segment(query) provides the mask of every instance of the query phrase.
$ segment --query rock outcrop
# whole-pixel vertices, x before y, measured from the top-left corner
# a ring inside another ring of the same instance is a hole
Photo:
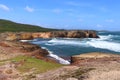
[[[80,67],[81,68],[89,68],[93,69],[82,76],[84,78],[79,80],[119,80],[120,80],[120,75],[119,77],[120,73],[120,55],[118,54],[104,53],[96,52],[92,52],[94,53],[89,53],[72,56],[72,65],[75,65]],[[78,80],[80,79],[78,77]]]
[[[63,37],[68,38],[99,38],[96,32],[95,31],[83,30],[84,31],[80,30],[76,30],[72,31],[58,31],[48,32],[38,33],[34,33],[32,34],[33,38],[54,38],[56,37],[65,38]]]
[[[10,47],[14,49],[18,49],[18,50],[23,52],[27,54],[25,55],[33,56],[40,59],[50,60],[45,57],[49,54],[47,50],[43,49],[40,47],[36,45],[28,43],[19,42],[19,40],[28,40],[36,38],[60,38],[58,37],[63,38],[98,38],[98,36],[95,31],[87,30],[73,30],[75,31],[71,30],[73,31],[61,31],[45,32],[10,32],[0,33],[0,46],[6,47]]]
[[[36,32],[32,33],[26,32],[21,32],[17,33],[16,31],[16,33],[12,32],[1,33],[0,36],[2,39],[7,40],[12,40],[10,41],[17,40],[29,40],[35,38],[54,38],[58,37],[63,38],[99,38],[96,32],[95,31],[87,30],[76,30],[74,31],[60,31],[46,32]]]
[[[40,47],[36,45],[24,42],[23,44],[23,42],[13,41],[1,41],[0,43],[0,47],[7,48],[5,49],[9,48],[11,50],[15,50],[12,52],[16,52],[16,54],[22,53],[21,54],[21,55],[25,55],[34,57],[45,60],[49,60],[47,58],[48,53],[49,54],[47,50],[43,49]],[[8,55],[9,55],[13,54],[11,52],[9,53],[4,53]],[[1,52],[0,54],[2,54]]]
[[[1,40],[13,41],[14,40],[19,40],[24,39],[22,40],[27,39],[25,40],[33,39],[32,33],[23,32],[17,33],[19,32],[14,33],[16,32],[4,32],[6,33],[1,33],[0,36]]]
[[[95,62],[104,61],[102,62],[109,61],[113,61],[117,59],[119,59],[120,61],[120,55],[107,53],[94,52],[92,53],[86,53],[78,55],[75,55],[71,57],[71,63],[74,64],[78,65],[82,63],[91,62],[97,61]]]

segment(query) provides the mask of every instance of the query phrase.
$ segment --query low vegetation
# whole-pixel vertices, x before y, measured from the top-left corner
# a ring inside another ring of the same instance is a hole
[[[62,66],[61,64],[54,63],[46,62],[42,60],[30,57],[26,56],[19,56],[17,57],[16,57],[10,60],[11,61],[15,64],[16,64],[16,68],[21,72],[27,72],[31,70],[35,71],[35,73],[40,73],[45,72],[49,70],[58,68]]]
[[[34,25],[24,24],[13,22],[8,20],[0,19],[0,32],[7,32],[5,31],[10,32],[43,32],[52,31],[56,31],[57,29],[43,28],[44,27]]]
[[[30,57],[26,56],[17,56],[17,57],[7,60],[1,60],[0,62],[0,66],[5,64],[7,62],[11,62],[9,63],[15,64],[16,69],[19,71],[25,73],[23,72],[28,72],[32,70],[35,72],[33,73],[40,73],[48,71],[54,69],[58,68],[64,65],[56,63],[52,63],[48,62],[42,60]]]

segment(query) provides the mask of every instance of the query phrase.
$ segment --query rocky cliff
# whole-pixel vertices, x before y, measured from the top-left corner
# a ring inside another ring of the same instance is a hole
[[[34,44],[31,44],[26,42],[12,41],[0,41],[0,49],[2,48],[6,49],[6,51],[4,50],[5,51],[0,50],[0,56],[1,55],[7,56],[8,59],[12,57],[14,57],[20,55],[24,55],[33,57],[43,60],[53,62],[57,62],[51,58],[48,57],[49,52],[47,50],[43,49],[39,46]]]
[[[39,38],[54,38],[58,37],[63,38],[99,38],[96,32],[95,31],[87,30],[77,30],[73,31],[60,31],[46,32],[33,32],[35,33],[23,32],[15,33],[11,32],[1,33],[0,35],[1,39],[8,40],[23,40],[27,39],[28,41],[28,39]]]

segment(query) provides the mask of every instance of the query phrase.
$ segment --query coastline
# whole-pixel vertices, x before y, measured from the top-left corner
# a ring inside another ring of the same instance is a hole
[[[15,45],[19,44],[21,47],[20,43],[21,45],[22,41],[24,43],[25,43],[29,40],[31,40],[37,38],[54,38],[58,37],[65,38],[63,37],[70,38],[90,38],[88,37],[93,38],[99,38],[95,31],[89,30],[74,30],[70,31],[60,31],[46,32],[39,32],[35,33],[27,32],[15,32],[17,33],[13,32],[9,32],[1,33],[0,35],[2,42],[3,40],[8,41],[15,41],[19,43],[15,44]],[[45,55],[47,56],[45,57],[50,56],[54,58],[58,61],[60,62],[58,63],[69,64],[70,64],[69,61],[65,60],[62,58],[52,53],[52,52],[48,50],[47,51],[46,53],[50,55]],[[43,55],[42,58],[39,54],[39,52],[34,55],[39,58],[44,59],[44,57]],[[31,46],[35,45],[35,46],[39,47],[37,45],[33,44],[33,45],[31,43],[28,43],[30,44],[26,43],[29,45],[31,44]],[[47,49],[45,49],[43,48],[43,51]],[[41,54],[43,53],[44,56],[44,53],[45,52],[42,52]],[[17,41],[21,41],[21,42],[21,43],[19,42]],[[42,51],[42,49],[40,46],[41,50]],[[25,47],[25,46],[21,46],[23,47]],[[18,47],[17,45],[16,47]],[[31,49],[33,48],[29,48]]]
[[[111,80],[116,79],[120,79],[119,75],[118,77],[120,71],[119,66],[120,68],[120,55],[107,53],[93,52],[95,53],[85,53],[78,55],[72,56],[71,59],[71,64],[69,65],[63,65],[60,67],[56,69],[52,70],[45,71],[44,73],[40,73],[36,74],[27,72],[26,73],[33,76],[34,74],[34,77],[31,77],[30,80],[40,80],[44,79],[48,80],[65,80],[69,79],[76,80],[104,80],[108,79]],[[28,43],[24,40],[22,40],[26,42],[20,42],[19,40],[15,41],[17,40],[10,41],[6,40],[1,40],[0,44],[0,48],[1,50],[0,54],[2,57],[0,58],[2,62],[3,61],[7,59],[9,60],[11,58],[16,57],[14,56],[26,55],[30,57],[37,58],[46,62],[49,62],[44,64],[47,64],[52,63],[58,64],[54,59],[48,58],[48,54],[51,54],[47,50],[34,44]],[[9,74],[11,74],[15,76],[17,76],[18,80],[23,79],[23,77],[19,77],[22,75],[19,75],[13,74],[14,71],[18,72],[15,67],[10,68],[8,67],[4,68],[6,69],[3,69],[3,66],[16,64],[17,63],[11,63],[6,62],[8,63],[2,64],[0,63],[2,66],[0,66],[0,71],[2,71],[2,75],[1,73],[0,76],[3,75],[6,77],[0,77],[0,79],[6,78],[14,79],[15,78],[10,78]],[[19,66],[21,66],[27,61],[23,59],[19,62],[21,62]],[[13,72],[11,73],[7,73],[3,71],[7,69],[5,68],[9,68],[6,70],[9,71],[8,69],[12,70]],[[28,78],[27,77],[26,74],[24,77]],[[115,73],[116,75],[116,76],[112,74]],[[109,77],[109,78],[105,76],[108,75]],[[44,76],[48,76],[49,77],[44,77]],[[9,38],[4,38],[7,39]],[[51,64],[53,65],[55,64]],[[7,74],[7,77],[6,76]]]
[[[87,35],[89,35],[86,33],[89,33],[90,36],[91,34],[95,36],[92,38],[98,38],[99,36],[93,31],[86,30],[84,31],[79,30],[81,31],[76,30],[77,31],[54,31],[53,33],[51,32],[44,32],[36,33],[32,33],[28,32],[30,33],[26,32],[28,33],[24,32],[22,32],[18,33],[20,32],[14,33],[10,32],[9,34],[9,32],[5,33],[1,33],[0,35],[3,40],[1,41],[5,40],[6,41],[13,41],[21,43],[26,43],[29,45],[29,44],[34,45],[38,47],[39,47],[38,45],[30,43],[27,43],[27,42],[31,41],[35,38],[43,37],[44,38],[50,38],[61,36],[61,34],[67,35],[66,34],[66,32],[72,33],[71,36],[73,36],[73,34],[78,35],[78,34],[82,34],[84,33],[83,32]],[[40,45],[40,49],[47,50],[47,55],[43,56],[43,58],[42,57],[38,57],[41,55],[35,56],[42,59],[45,59],[44,58],[45,56],[53,60],[53,62],[56,62],[64,64],[71,64],[69,63],[73,61],[71,60],[68,61],[63,58],[60,57],[54,54],[52,53],[54,52],[49,51],[47,48],[43,47],[42,48]],[[77,36],[72,37],[75,38],[73,37],[77,38],[75,37],[81,37],[81,35]],[[83,36],[85,38],[91,37],[89,36]],[[74,58],[73,57],[72,55],[70,59]],[[82,32],[83,33],[79,33],[81,32]],[[63,38],[62,36],[61,38]],[[56,35],[57,33],[57,36]],[[48,60],[49,62],[49,59]]]

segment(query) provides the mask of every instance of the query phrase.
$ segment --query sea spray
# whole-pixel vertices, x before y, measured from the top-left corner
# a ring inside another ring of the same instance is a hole
[[[93,47],[97,48],[106,49],[117,52],[120,52],[120,43],[116,43],[107,41],[90,41],[88,42],[87,43],[87,44]]]
[[[68,38],[70,39],[66,38],[62,38],[64,39],[58,38],[54,38],[50,40],[46,43],[44,44],[47,45],[73,45],[82,46],[86,46],[85,41],[80,39],[74,38],[76,39],[72,39]]]

